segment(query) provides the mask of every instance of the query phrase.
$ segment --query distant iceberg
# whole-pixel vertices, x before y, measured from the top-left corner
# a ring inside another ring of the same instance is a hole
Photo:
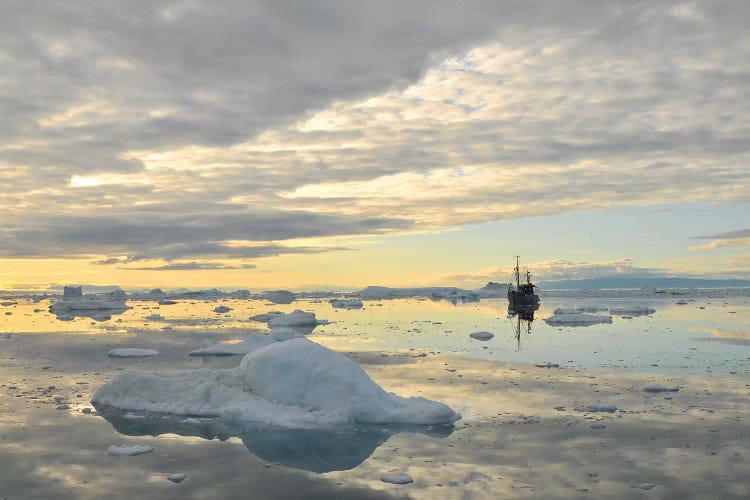
[[[118,314],[132,308],[126,305],[127,296],[123,290],[118,289],[111,292],[85,295],[82,292],[82,287],[77,287],[65,286],[63,292],[63,296],[55,300],[49,307],[49,311],[64,320],[72,319],[71,316],[83,316],[92,318],[101,321],[110,319],[111,314]]]
[[[404,424],[427,425],[452,423],[462,417],[445,404],[420,397],[404,398],[385,391],[377,384],[355,363],[346,357],[306,339],[293,339],[264,347],[245,356],[237,369],[202,369],[174,372],[153,372],[135,371],[122,373],[95,393],[91,403],[126,410],[221,418],[255,422],[286,428],[313,428],[344,424]]]
[[[553,315],[544,319],[547,324],[553,326],[587,326],[595,324],[612,323],[612,317],[608,315],[607,316],[576,312],[578,311],[575,310],[559,308],[555,310]]]

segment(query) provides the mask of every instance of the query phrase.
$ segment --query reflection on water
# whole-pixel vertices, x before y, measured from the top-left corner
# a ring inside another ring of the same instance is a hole
[[[509,306],[508,311],[508,315],[511,319],[515,318],[516,321],[513,325],[513,330],[514,336],[517,342],[517,351],[521,351],[521,343],[522,331],[527,336],[531,335],[531,325],[534,320],[534,313],[539,309],[539,305],[537,304],[532,306],[520,306],[516,305],[516,307]]]
[[[392,436],[401,433],[418,433],[439,438],[448,437],[453,431],[453,426],[357,426],[320,429],[295,429],[271,428],[248,422],[234,422],[221,419],[187,418],[180,416],[126,412],[102,405],[94,405],[99,413],[121,434],[132,436],[156,436],[164,434],[199,437],[208,440],[218,439],[224,441],[232,437],[239,437],[245,446],[253,455],[266,462],[317,473],[354,469],[371,456],[374,451]]]

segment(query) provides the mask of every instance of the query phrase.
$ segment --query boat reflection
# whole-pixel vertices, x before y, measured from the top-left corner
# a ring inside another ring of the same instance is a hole
[[[199,437],[208,440],[218,439],[223,442],[231,437],[239,437],[245,446],[253,455],[266,462],[318,473],[353,469],[369,458],[375,450],[392,436],[399,433],[421,433],[432,437],[445,438],[453,432],[453,425],[425,426],[349,426],[320,429],[293,429],[275,428],[247,422],[233,422],[221,419],[187,418],[183,416],[127,412],[99,405],[96,410],[120,433],[131,436],[156,436],[164,434]]]
[[[508,313],[508,317],[516,320],[512,323],[514,336],[517,341],[517,350],[521,351],[521,341],[522,331],[524,331],[526,336],[531,335],[531,325],[534,320],[534,313],[540,307],[537,305],[524,307],[516,305],[515,309],[509,306]]]

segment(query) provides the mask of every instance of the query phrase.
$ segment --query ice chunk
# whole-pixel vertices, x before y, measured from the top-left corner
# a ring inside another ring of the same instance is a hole
[[[363,306],[363,302],[358,299],[331,299],[329,302],[333,308],[346,309],[361,309]]]
[[[183,473],[173,473],[167,477],[168,480],[175,483],[179,483],[186,479],[187,476]]]
[[[560,325],[561,326],[586,326],[603,323],[612,323],[612,316],[604,316],[585,313],[559,313],[557,309],[554,314],[543,321],[552,326]]]
[[[534,366],[538,367],[543,368],[559,368],[559,364],[555,363],[547,362],[543,363],[537,364]]]
[[[268,291],[263,294],[263,298],[275,304],[289,304],[293,302],[296,298],[295,293],[285,290],[280,290],[276,291]]]
[[[271,337],[278,342],[289,340],[296,338],[304,338],[305,336],[297,330],[292,328],[286,327],[279,327],[273,329],[270,334],[270,338]]]
[[[408,474],[400,473],[395,473],[391,474],[386,474],[381,477],[381,481],[385,483],[395,484],[399,484],[401,485],[405,484],[409,484],[413,482],[413,480]]]
[[[274,315],[268,322],[268,326],[273,329],[279,327],[285,327],[308,326],[323,324],[324,322],[316,319],[314,312],[307,312],[300,310],[296,310],[291,313],[286,314]]]
[[[226,313],[232,310],[230,307],[224,306],[218,306],[212,310],[215,312],[218,313]]]
[[[658,485],[651,483],[637,483],[639,484],[634,484],[630,486],[631,488],[643,490],[650,490],[656,487]]]
[[[125,445],[117,446],[113,445],[108,447],[108,454],[112,456],[133,456],[145,454],[153,452],[156,448],[152,446],[147,446],[137,445],[129,446]]]
[[[121,358],[127,358],[148,357],[155,356],[159,354],[159,352],[155,350],[151,349],[127,348],[119,348],[108,351],[108,356],[112,357]]]
[[[586,406],[580,406],[575,408],[576,411],[583,412],[601,412],[614,413],[617,409],[616,405],[598,403],[594,403]]]
[[[252,320],[264,323],[268,323],[272,318],[286,314],[280,311],[279,311],[270,311],[270,312],[258,314],[249,318]]]
[[[494,334],[490,332],[486,331],[477,331],[479,332],[474,332],[470,334],[470,338],[471,337],[478,340],[485,341],[492,339],[494,336]]]
[[[156,314],[151,314],[145,317],[144,319],[148,321],[163,321],[164,319],[165,318],[161,315],[159,314],[154,313]]]
[[[461,417],[445,404],[420,397],[403,398],[386,392],[378,385],[356,364],[346,357],[305,339],[294,339],[269,345],[246,355],[239,368],[214,370],[204,369],[163,373],[142,371],[124,372],[100,388],[92,399],[92,403],[122,409],[195,416],[207,416],[250,421],[290,428],[310,428],[344,423],[395,424],[413,424],[418,425],[451,424]]]
[[[656,384],[644,387],[643,391],[651,393],[670,392],[678,392],[680,388],[674,387],[667,387],[663,385]]]

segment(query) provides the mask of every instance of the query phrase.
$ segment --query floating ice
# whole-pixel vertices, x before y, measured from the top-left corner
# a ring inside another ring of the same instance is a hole
[[[614,413],[617,409],[616,405],[598,403],[594,403],[586,406],[580,406],[575,408],[576,411],[583,412],[601,412]]]
[[[156,314],[147,315],[144,319],[148,321],[162,321],[165,319],[162,315],[154,313]]]
[[[285,290],[280,290],[276,291],[271,291],[263,293],[263,298],[275,304],[289,304],[293,302],[296,298],[295,293]]]
[[[152,446],[147,446],[137,445],[129,446],[125,445],[117,446],[113,445],[108,447],[108,454],[112,456],[133,456],[145,454],[155,451],[156,448]]]
[[[173,473],[167,477],[168,480],[175,483],[179,483],[186,479],[187,476],[183,473]]]
[[[275,315],[268,320],[268,326],[273,329],[279,327],[313,326],[327,323],[323,320],[317,320],[314,312],[307,312],[300,310],[296,310],[291,313]]]
[[[369,286],[356,293],[360,298],[366,300],[374,300],[419,297],[425,297],[437,299],[469,301],[478,301],[481,295],[477,292],[453,287],[432,287],[410,288],[392,288],[380,286]]]
[[[363,306],[363,302],[358,299],[331,299],[329,302],[333,308],[346,309],[361,309]]]
[[[215,312],[218,313],[226,313],[232,310],[230,307],[224,306],[218,306],[212,310]]]
[[[125,372],[100,388],[92,399],[92,403],[127,410],[135,410],[182,415],[220,417],[233,420],[244,420],[290,428],[311,428],[329,425],[351,423],[428,425],[433,424],[451,424],[461,417],[445,404],[420,397],[404,398],[384,391],[356,364],[344,356],[305,339],[293,339],[263,347],[245,356],[239,368],[214,370],[206,369],[162,373],[141,371]]]
[[[155,356],[159,354],[159,352],[155,350],[151,349],[127,348],[118,348],[112,350],[108,352],[108,356],[112,357],[121,358],[127,358],[148,357]]]
[[[545,368],[559,368],[559,364],[556,363],[546,362],[545,363],[535,364],[536,367]]]
[[[63,293],[63,297],[56,300],[52,303],[49,310],[53,313],[69,313],[73,311],[112,310],[121,310],[121,312],[131,308],[124,303],[127,299],[125,292],[119,289],[107,293],[83,295],[81,287],[73,287],[65,286]]]
[[[486,331],[477,331],[479,332],[474,332],[470,334],[470,338],[471,337],[478,340],[485,341],[492,339],[494,336],[494,334],[490,332]]]
[[[680,388],[674,387],[667,387],[663,385],[656,384],[652,385],[642,388],[644,392],[654,393],[667,392],[678,392]]]
[[[634,484],[630,486],[631,488],[643,490],[650,490],[656,487],[658,485],[651,483],[637,483],[639,484]]]
[[[564,326],[586,326],[603,323],[612,323],[612,316],[604,316],[585,313],[572,312],[559,312],[562,311],[569,311],[564,309],[557,309],[552,316],[544,319],[546,323],[553,326],[557,325]]]
[[[409,484],[413,482],[413,479],[409,475],[401,473],[395,473],[393,474],[387,474],[382,476],[381,481],[385,483],[396,484]]]
[[[599,430],[607,428],[607,425],[603,423],[594,423],[590,425],[590,428],[597,430]]]

